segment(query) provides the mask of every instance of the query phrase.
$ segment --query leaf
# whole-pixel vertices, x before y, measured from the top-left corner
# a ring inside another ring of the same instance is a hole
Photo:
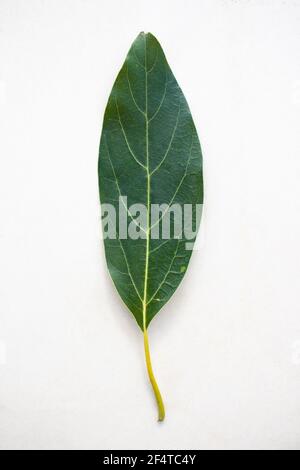
[[[187,102],[167,62],[161,46],[152,34],[140,33],[132,45],[112,89],[105,112],[99,152],[99,183],[101,204],[111,204],[116,210],[125,213],[127,226],[131,224],[140,232],[140,239],[125,238],[119,220],[110,220],[116,230],[116,238],[104,238],[107,265],[112,279],[122,299],[135,318],[144,335],[144,343],[147,368],[159,409],[159,421],[164,419],[164,405],[152,369],[149,348],[147,329],[151,321],[173,294],[182,280],[189,262],[191,251],[186,249],[187,238],[184,233],[175,233],[168,239],[153,239],[152,234],[155,228],[152,223],[151,210],[154,204],[179,204],[181,208],[185,204],[193,204],[192,220],[195,224],[195,206],[203,202],[202,158],[199,140]],[[148,211],[143,225],[130,210],[133,204],[143,204]],[[154,225],[161,225],[169,213],[164,210]],[[126,196],[127,200],[120,200],[120,196]]]

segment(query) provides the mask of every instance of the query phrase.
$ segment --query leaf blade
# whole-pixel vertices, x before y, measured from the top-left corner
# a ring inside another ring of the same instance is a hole
[[[128,206],[137,203],[143,203],[148,208],[147,219],[146,239],[133,240],[118,240],[119,248],[112,241],[105,240],[105,250],[108,267],[114,283],[121,297],[134,316],[141,329],[147,328],[152,319],[175,292],[185,273],[192,252],[185,250],[186,239],[178,240],[152,240],[150,236],[150,204],[200,204],[203,200],[202,157],[200,144],[187,102],[166,60],[162,49],[157,40],[150,34],[141,33],[134,42],[119,73],[111,93],[105,113],[99,153],[99,183],[101,204],[110,202],[116,205],[119,195],[127,195]]]

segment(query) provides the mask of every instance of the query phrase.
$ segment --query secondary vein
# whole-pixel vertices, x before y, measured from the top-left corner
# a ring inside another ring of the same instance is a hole
[[[115,101],[118,117],[118,118],[121,128],[126,144],[130,153],[136,162],[142,167],[146,170],[146,166],[142,163],[141,163],[132,150],[129,144],[127,137],[121,118],[118,105],[117,99],[115,97]]]

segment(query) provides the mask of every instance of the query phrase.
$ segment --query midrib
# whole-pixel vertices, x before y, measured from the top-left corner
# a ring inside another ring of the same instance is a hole
[[[148,118],[148,83],[147,60],[146,37],[145,35],[145,116],[146,138],[146,161],[147,183],[147,220],[146,241],[145,264],[144,286],[143,305],[143,327],[145,332],[147,325],[147,296],[148,274],[149,263],[150,229],[150,196],[151,176],[149,170],[149,152],[148,131],[148,127],[149,123]]]

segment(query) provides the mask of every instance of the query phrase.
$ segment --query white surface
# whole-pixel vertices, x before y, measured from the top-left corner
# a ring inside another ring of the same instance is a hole
[[[0,0],[0,118],[1,122],[0,165],[0,448],[120,448],[124,449],[237,448],[300,448],[300,319],[299,310],[300,270],[300,152],[299,137],[300,107],[300,2],[296,0],[157,1]],[[167,420],[160,426],[156,421],[156,409],[145,371],[141,333],[116,294],[107,273],[100,233],[100,218],[97,181],[97,153],[103,113],[110,89],[133,39],[141,30],[150,31],[160,40],[172,68],[190,104],[202,144],[205,166],[205,216],[201,229],[205,235],[202,250],[194,253],[187,275],[171,301],[154,320],[149,331],[155,370],[166,404]]]

